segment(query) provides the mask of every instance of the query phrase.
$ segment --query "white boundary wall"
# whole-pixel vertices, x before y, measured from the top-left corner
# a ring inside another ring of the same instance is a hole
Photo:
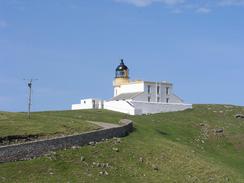
[[[118,112],[125,113],[131,115],[154,114],[157,113],[167,112],[171,112],[182,111],[188,109],[192,109],[192,104],[176,103],[153,103],[134,101],[125,101],[121,100],[119,101],[109,101],[104,103],[104,109],[110,110]]]
[[[133,101],[131,102],[137,110],[138,111],[137,114],[139,113],[142,114],[152,114],[164,112],[171,112],[182,111],[188,109],[192,109],[192,104],[176,103],[151,103],[145,102]]]

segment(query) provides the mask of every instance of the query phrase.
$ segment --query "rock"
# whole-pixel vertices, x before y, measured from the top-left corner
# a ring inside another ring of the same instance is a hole
[[[115,148],[114,146],[113,151],[118,152],[119,152],[119,148]]]
[[[235,118],[240,119],[244,119],[244,115],[242,114],[237,114],[236,113]]]
[[[90,141],[92,142],[89,142],[89,145],[95,146],[93,145],[97,144],[93,141]]]
[[[83,161],[85,161],[85,157],[83,156],[81,156],[80,160]]]
[[[77,149],[81,147],[78,146],[72,146],[71,149]]]
[[[107,177],[109,175],[107,171],[104,171],[104,173]]]
[[[114,137],[113,140],[114,144],[120,143],[121,141],[121,139],[116,137]]]
[[[144,161],[143,157],[140,157],[139,160],[142,164]]]
[[[109,175],[107,171],[100,171],[99,174],[99,175],[103,176],[102,175],[108,176]]]
[[[117,138],[117,143],[121,143],[121,139],[119,138]]]
[[[153,164],[152,166],[153,170],[158,171],[159,170],[158,166],[157,166]]]
[[[224,131],[224,129],[222,128],[218,128],[220,129],[214,129],[214,132],[217,134],[223,133]]]

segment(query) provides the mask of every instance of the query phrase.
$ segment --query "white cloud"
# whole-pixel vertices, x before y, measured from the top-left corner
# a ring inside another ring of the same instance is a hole
[[[221,5],[227,6],[238,5],[244,5],[244,0],[220,0],[219,3]]]
[[[131,4],[138,7],[145,7],[150,5],[154,3],[160,3],[171,8],[170,11],[174,13],[180,13],[186,10],[195,11],[193,12],[200,13],[208,13],[218,7],[229,6],[243,6],[244,8],[244,0],[113,0],[113,1],[122,3],[126,3]]]
[[[195,10],[197,11],[195,12],[200,13],[207,13],[211,12],[211,9],[206,7],[201,7]]]
[[[117,2],[127,3],[132,4],[139,7],[144,7],[149,5],[153,3],[162,3],[166,5],[175,5],[184,3],[185,0],[114,0]]]

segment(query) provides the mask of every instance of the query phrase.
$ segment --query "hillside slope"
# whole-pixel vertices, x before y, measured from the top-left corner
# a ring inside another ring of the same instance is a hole
[[[135,131],[127,137],[120,139],[114,139],[101,142],[93,146],[89,146],[56,152],[47,156],[28,161],[0,164],[0,182],[107,182],[182,182],[244,182],[244,119],[237,119],[233,116],[238,113],[244,113],[244,108],[231,106],[217,105],[195,105],[193,110],[189,110],[181,112],[165,113],[146,116],[128,116],[123,114],[106,111],[77,111],[49,112],[44,115],[85,120],[111,122],[117,122],[119,119],[127,117],[134,121]]]

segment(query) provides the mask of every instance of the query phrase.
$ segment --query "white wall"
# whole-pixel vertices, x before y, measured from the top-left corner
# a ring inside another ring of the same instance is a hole
[[[184,101],[179,97],[172,93],[171,92],[170,97],[169,103],[184,103]]]
[[[133,104],[137,110],[141,111],[142,114],[151,114],[163,112],[169,112],[180,111],[188,109],[192,109],[192,105],[190,104],[178,104],[156,103],[138,102],[132,101]]]
[[[150,97],[150,102],[158,102],[158,99],[157,99],[159,96],[159,103],[166,103],[168,97],[168,103],[183,103],[183,100],[179,97],[172,93],[173,87],[173,85],[169,83],[157,82],[145,82],[144,85],[144,90],[143,88],[144,93],[141,94],[134,98],[133,100],[138,101],[148,102],[148,97]],[[169,88],[168,90],[168,94],[166,94],[166,90],[167,86]],[[150,93],[148,93],[148,86],[150,86]],[[159,93],[157,93],[157,88],[159,85]]]
[[[135,115],[135,110],[133,106],[126,101],[120,100],[122,101],[104,101],[104,109],[115,111],[128,114],[133,115]]]
[[[95,99],[89,98],[91,99],[82,99],[80,102],[80,104],[73,104],[72,106],[72,110],[88,109],[99,109],[99,106],[101,106],[101,100]]]
[[[114,96],[121,95],[119,94],[126,93],[132,93],[143,92],[144,90],[144,83],[142,82],[134,82],[136,83],[131,82],[130,84],[126,84],[122,85],[119,87],[115,87],[114,90]]]

